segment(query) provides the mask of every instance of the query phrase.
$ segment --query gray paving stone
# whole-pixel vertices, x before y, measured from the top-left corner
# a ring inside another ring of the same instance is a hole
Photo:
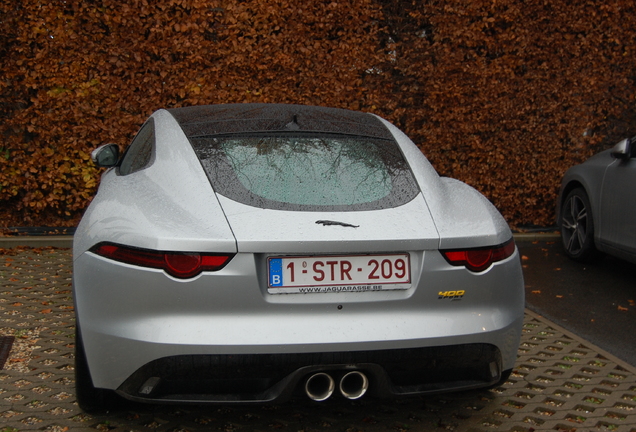
[[[527,310],[516,368],[507,383],[497,389],[391,400],[363,399],[351,402],[335,397],[323,403],[314,403],[303,398],[280,405],[236,406],[155,406],[128,404],[118,411],[96,415],[83,413],[75,403],[73,368],[74,327],[75,323],[71,289],[72,264],[70,250],[46,247],[37,249],[23,247],[0,251],[0,336],[15,336],[15,341],[4,369],[0,371],[0,432],[37,430],[54,432],[75,431],[146,431],[151,432],[208,431],[301,431],[305,432],[446,431],[470,432],[599,431],[636,432],[636,373],[635,369]]]

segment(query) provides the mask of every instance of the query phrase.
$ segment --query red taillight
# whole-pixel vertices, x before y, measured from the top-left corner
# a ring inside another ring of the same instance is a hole
[[[486,269],[495,262],[501,261],[507,258],[513,254],[515,250],[515,244],[513,238],[507,242],[501,245],[487,248],[481,248],[457,250],[453,250],[441,251],[443,255],[450,264],[456,266],[464,266],[470,270],[476,272],[480,272]]]
[[[195,276],[201,272],[201,256],[197,253],[166,253],[164,256],[166,266],[165,270],[170,274],[176,277],[187,278]]]
[[[216,271],[222,269],[230,260],[234,254],[213,254],[185,252],[166,252],[141,249],[106,243],[102,243],[91,248],[91,252],[107,258],[126,263],[151,268],[162,269],[172,276],[179,278],[191,278],[199,274],[203,271]]]

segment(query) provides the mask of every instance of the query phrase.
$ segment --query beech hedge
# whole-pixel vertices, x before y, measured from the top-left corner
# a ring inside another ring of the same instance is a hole
[[[624,137],[636,134],[636,7],[633,1],[499,0],[342,0],[338,1],[306,0],[134,0],[127,2],[108,0],[0,0],[0,63],[0,226],[74,226],[95,193],[101,172],[90,163],[90,152],[101,143],[115,142],[124,148],[147,116],[158,108],[236,102],[269,102],[323,105],[377,113],[401,127],[418,145],[441,174],[461,179],[481,191],[496,205],[513,227],[554,225],[555,199],[564,170]]]

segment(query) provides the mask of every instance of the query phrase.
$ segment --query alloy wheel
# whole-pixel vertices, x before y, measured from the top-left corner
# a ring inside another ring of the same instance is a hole
[[[562,233],[565,249],[572,255],[578,255],[584,249],[588,235],[588,209],[581,197],[573,193],[565,203],[562,221]]]

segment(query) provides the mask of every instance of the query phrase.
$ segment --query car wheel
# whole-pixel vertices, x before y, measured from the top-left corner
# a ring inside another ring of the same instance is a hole
[[[594,226],[590,202],[586,192],[581,188],[576,188],[569,192],[562,204],[560,225],[562,242],[566,253],[571,259],[582,262],[587,262],[596,256],[597,252],[594,243]]]
[[[76,399],[80,408],[86,412],[97,412],[109,410],[116,406],[119,399],[115,392],[110,390],[95,388],[92,381],[90,374],[81,336],[79,331],[79,327],[76,327],[75,340],[75,377]]]

